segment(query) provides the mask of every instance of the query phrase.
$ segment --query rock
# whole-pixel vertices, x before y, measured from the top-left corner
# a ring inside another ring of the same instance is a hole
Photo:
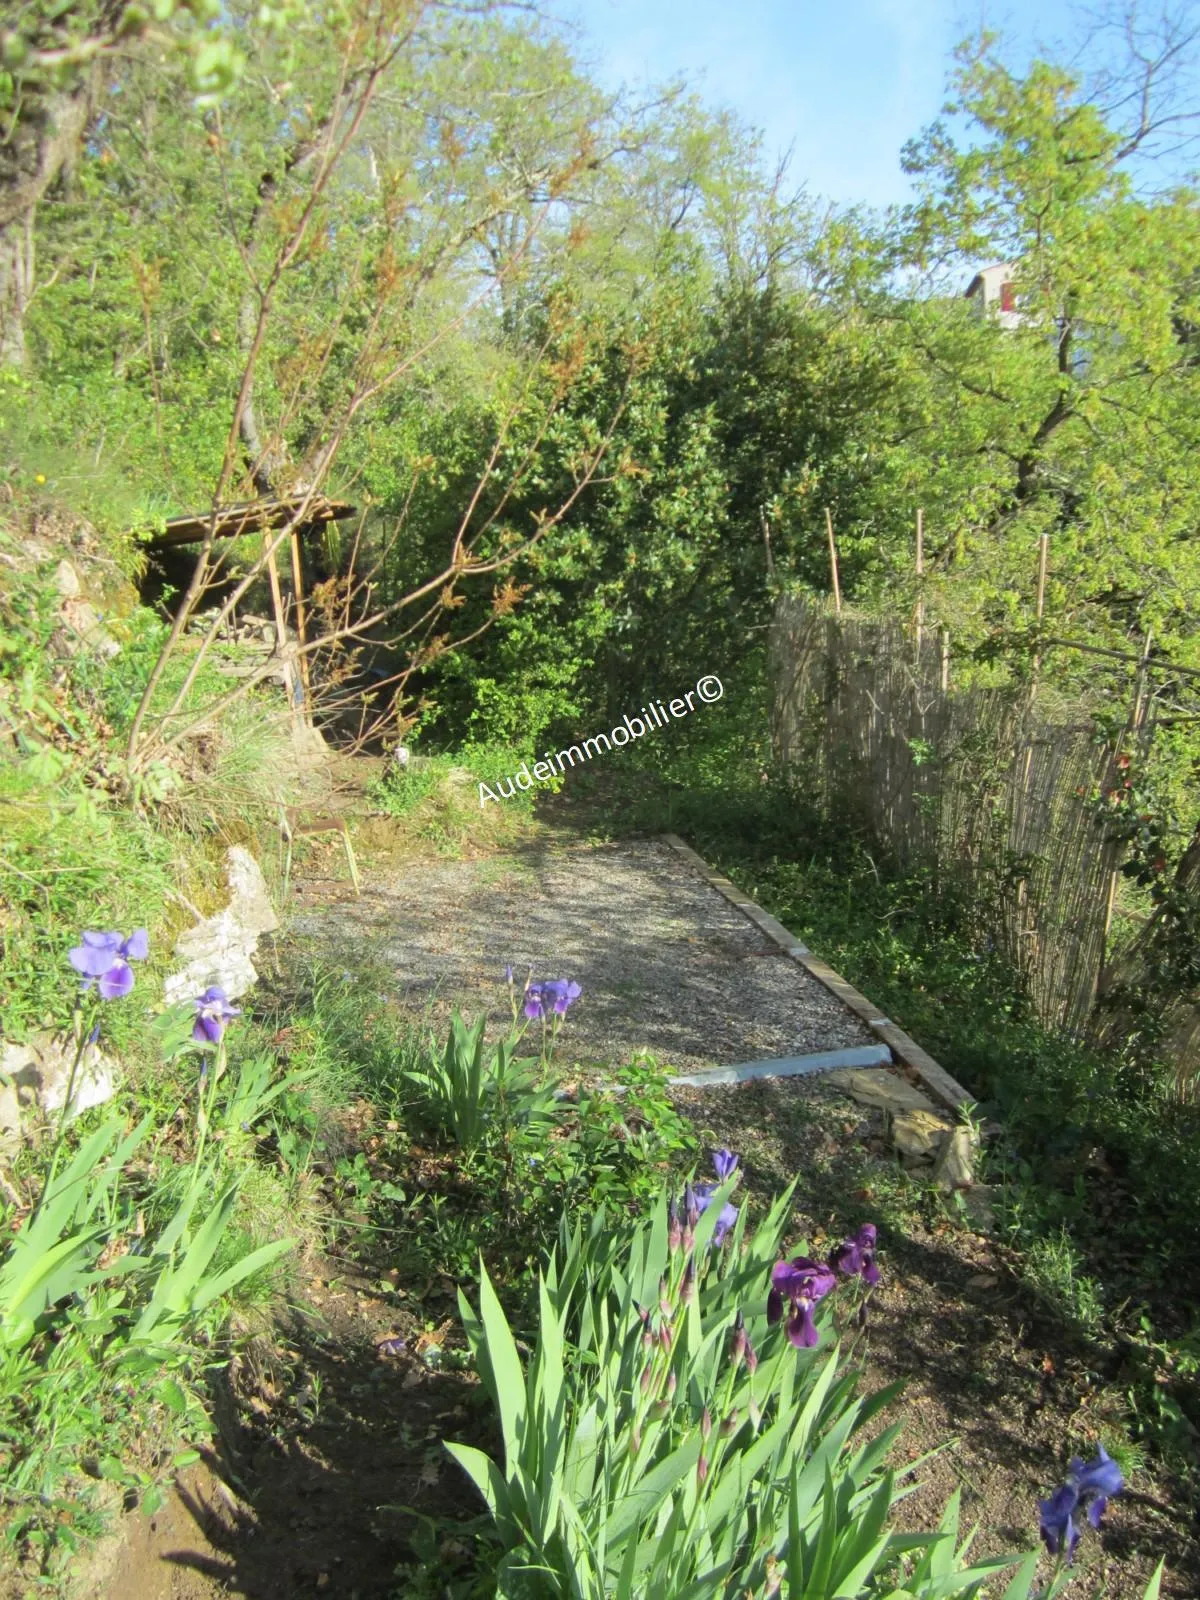
[[[241,921],[248,931],[258,935],[276,931],[281,924],[271,902],[260,866],[253,856],[242,846],[233,846],[226,853],[227,878]]]
[[[16,1085],[11,1082],[0,1081],[0,1161],[9,1162],[15,1158],[21,1146],[20,1108]]]
[[[894,1112],[909,1110],[936,1111],[933,1101],[898,1074],[885,1068],[875,1069],[839,1069],[823,1074],[822,1079],[840,1088],[859,1104]]]
[[[97,1047],[86,1050],[77,1075],[69,1116],[73,1118],[81,1112],[105,1103],[112,1098],[116,1087],[114,1064],[107,1059]],[[44,1111],[57,1112],[64,1106],[74,1045],[64,1050],[54,1073],[47,1073],[43,1078],[40,1097]]]
[[[894,1147],[907,1159],[921,1161],[932,1158],[939,1153],[954,1131],[953,1125],[947,1116],[919,1108],[898,1111],[892,1118],[891,1136]]]
[[[226,853],[226,873],[232,899],[223,910],[207,918],[179,937],[174,952],[186,965],[165,980],[164,993],[168,1006],[197,996],[211,986],[220,986],[231,999],[241,996],[258,981],[252,958],[260,935],[277,930],[279,923],[257,861],[242,847],[234,846]]]
[[[24,1044],[3,1043],[0,1047],[0,1130],[7,1129],[10,1123],[19,1128],[21,1108],[39,1104],[45,1112],[58,1112],[64,1105],[76,1044],[71,1037],[39,1034]],[[107,1102],[115,1094],[117,1067],[95,1044],[84,1051],[74,1086],[70,1117]],[[4,1153],[10,1135],[0,1131],[0,1154]]]
[[[81,595],[81,585],[77,574],[72,564],[64,559],[59,561],[55,571],[53,581],[58,594],[64,599],[74,599]]]
[[[82,649],[88,649],[106,659],[120,653],[120,646],[102,626],[99,615],[89,601],[80,597],[64,599],[60,612],[68,627],[76,637],[74,642],[68,641],[66,646],[68,653],[75,654]]]
[[[961,1192],[961,1199],[968,1219],[978,1233],[992,1233],[995,1229],[995,1217],[994,1202],[996,1194],[996,1187],[986,1184],[973,1184],[970,1188]]]
[[[934,1185],[945,1192],[970,1188],[974,1181],[973,1166],[973,1148],[970,1129],[963,1124],[953,1128],[938,1154],[933,1177]]]

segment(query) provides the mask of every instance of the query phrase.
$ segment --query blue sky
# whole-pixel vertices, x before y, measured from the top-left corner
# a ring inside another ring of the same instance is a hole
[[[768,157],[794,144],[792,172],[811,192],[845,203],[880,205],[906,200],[911,190],[899,163],[901,145],[937,115],[945,97],[946,74],[953,43],[984,25],[1001,32],[1025,60],[1034,46],[1051,47],[1055,59],[1066,60],[1083,35],[1079,7],[1066,0],[883,0],[692,0],[556,0],[554,12],[584,29],[584,52],[605,87],[659,82],[683,73],[707,102],[731,107],[764,133]]]

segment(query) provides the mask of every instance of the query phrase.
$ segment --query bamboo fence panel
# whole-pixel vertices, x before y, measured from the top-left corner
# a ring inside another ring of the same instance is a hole
[[[1040,1018],[1079,1036],[1089,1021],[1106,959],[1119,850],[1098,826],[1088,797],[1113,782],[1115,750],[1097,741],[1092,723],[1047,720],[1030,688],[951,688],[944,644],[924,628],[922,643],[902,626],[827,612],[803,598],[781,598],[770,631],[773,742],[777,757],[797,774],[815,803],[829,816],[843,815],[864,826],[909,869],[929,871],[931,894],[966,873],[980,905],[988,907],[986,933],[1020,969]],[[1153,730],[1135,707],[1126,735],[1144,742]]]

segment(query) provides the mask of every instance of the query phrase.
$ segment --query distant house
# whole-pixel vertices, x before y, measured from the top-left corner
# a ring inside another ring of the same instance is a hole
[[[984,268],[974,276],[964,293],[980,316],[994,315],[1002,328],[1015,328],[1021,324],[1023,317],[1017,309],[1014,276],[1016,268],[1014,263],[1002,262]]]

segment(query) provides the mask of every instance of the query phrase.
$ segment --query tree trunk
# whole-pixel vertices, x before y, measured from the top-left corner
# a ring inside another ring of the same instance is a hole
[[[36,206],[73,156],[87,121],[99,78],[99,66],[95,66],[71,90],[43,93],[31,92],[7,138],[0,145],[0,361],[7,365],[22,365],[26,356],[25,317],[34,286],[34,218]]]
[[[0,365],[22,367],[25,361],[25,311],[33,281],[33,242],[32,219],[32,214],[24,222],[16,221],[0,229]]]

